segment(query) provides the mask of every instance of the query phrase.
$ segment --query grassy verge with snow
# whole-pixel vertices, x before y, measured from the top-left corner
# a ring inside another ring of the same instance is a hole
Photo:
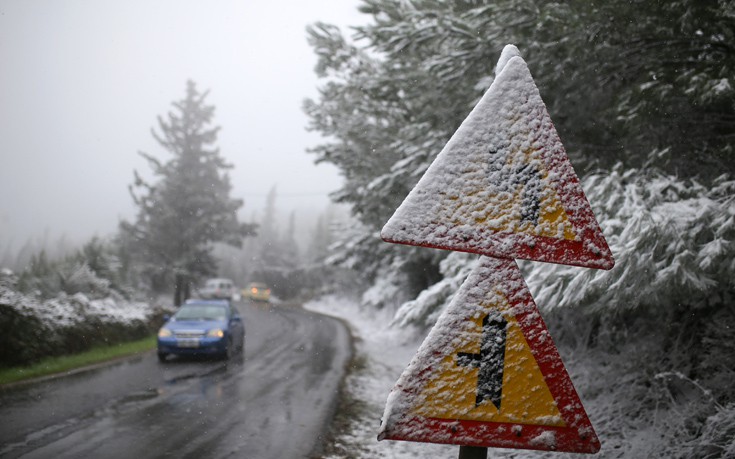
[[[104,346],[97,346],[87,351],[72,355],[45,358],[36,364],[0,369],[0,386],[41,377],[69,372],[84,367],[152,350],[156,347],[156,336],[152,335],[143,339],[130,342]]]
[[[169,310],[165,307],[153,305],[151,301],[135,301],[110,288],[85,293],[79,292],[72,294],[63,291],[51,294],[39,291],[26,292],[19,289],[17,277],[8,271],[0,271],[0,370],[14,371],[18,368],[42,368],[48,365],[49,359],[58,358],[67,365],[85,365],[74,361],[81,355],[93,359],[106,359],[105,353],[126,352],[124,346],[151,346],[150,338],[161,324],[163,315]]]

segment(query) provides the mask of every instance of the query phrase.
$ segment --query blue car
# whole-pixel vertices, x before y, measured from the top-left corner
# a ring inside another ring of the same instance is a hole
[[[169,355],[208,355],[219,356],[227,359],[236,351],[242,351],[244,346],[245,328],[243,320],[237,310],[226,300],[205,300],[198,299],[186,301],[180,308],[163,326],[158,333],[158,359],[164,363]]]

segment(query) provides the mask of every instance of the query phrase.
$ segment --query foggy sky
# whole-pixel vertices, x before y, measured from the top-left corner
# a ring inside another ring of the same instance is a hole
[[[0,0],[0,251],[10,244],[17,246],[46,232],[52,240],[64,234],[81,243],[93,235],[104,237],[116,231],[120,219],[134,220],[135,209],[127,188],[132,181],[134,168],[149,178],[151,169],[137,151],[144,151],[164,160],[170,157],[150,136],[158,115],[167,115],[173,101],[184,98],[186,80],[193,79],[200,91],[211,90],[207,102],[216,106],[215,123],[221,127],[218,143],[222,155],[236,167],[229,172],[234,196],[246,200],[241,216],[247,221],[263,207],[266,193],[277,185],[279,210],[286,213],[296,209],[297,217],[320,211],[328,204],[327,193],[336,190],[342,181],[333,165],[313,165],[314,157],[304,150],[322,140],[317,134],[304,131],[308,120],[301,110],[302,99],[316,96],[317,81],[313,68],[317,60],[306,41],[305,25],[320,21],[336,24],[346,31],[348,26],[366,22],[357,9],[358,0],[279,1],[253,0],[230,1],[134,0]]]

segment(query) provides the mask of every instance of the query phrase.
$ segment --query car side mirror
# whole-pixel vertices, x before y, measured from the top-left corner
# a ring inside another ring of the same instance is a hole
[[[241,317],[238,315],[233,315],[231,319],[233,321],[239,322],[241,321]]]
[[[163,317],[163,321],[166,322],[170,320],[171,316],[168,314],[164,314]]]

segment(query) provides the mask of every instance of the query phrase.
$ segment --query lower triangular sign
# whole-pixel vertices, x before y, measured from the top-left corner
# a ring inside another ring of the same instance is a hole
[[[428,336],[390,394],[378,438],[484,447],[495,447],[593,453],[599,451],[600,443],[543,321],[514,260],[481,257],[479,265],[470,275]]]

